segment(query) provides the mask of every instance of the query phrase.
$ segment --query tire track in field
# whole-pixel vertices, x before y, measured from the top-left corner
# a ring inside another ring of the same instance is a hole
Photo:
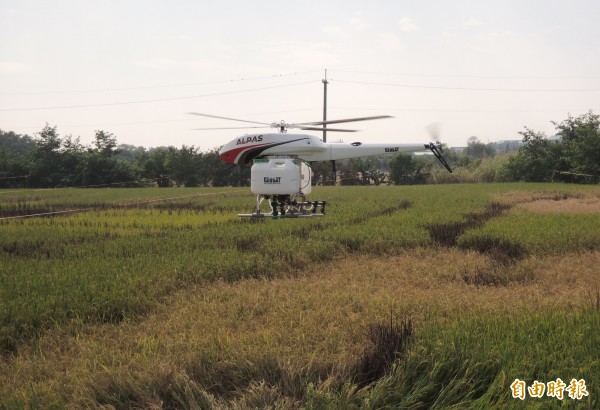
[[[458,238],[468,230],[482,227],[488,221],[493,218],[501,217],[508,211],[512,209],[513,205],[499,202],[491,202],[482,212],[465,214],[466,220],[464,221],[445,222],[426,225],[426,229],[428,230],[431,240],[436,244],[443,247],[458,247]],[[522,245],[506,239],[491,237],[482,237],[465,245],[467,249],[472,249],[480,253],[489,255],[494,261],[502,265],[509,265],[526,257],[528,253],[526,248]]]

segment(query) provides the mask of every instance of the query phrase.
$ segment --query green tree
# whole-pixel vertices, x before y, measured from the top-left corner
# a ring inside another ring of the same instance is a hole
[[[84,185],[84,168],[86,149],[80,142],[80,138],[78,137],[74,138],[69,135],[62,140],[60,152],[60,168],[61,176],[60,185],[65,186],[79,186]]]
[[[321,161],[319,162],[312,162],[310,165],[313,172],[313,184],[328,185],[333,185],[333,169],[331,161]]]
[[[137,162],[138,158],[142,156],[147,153],[146,147],[140,146],[136,146],[128,144],[119,144],[117,148],[117,153],[115,157],[120,160],[131,162]]]
[[[112,133],[99,130],[95,131],[95,138],[94,145],[96,153],[106,158],[109,158],[114,156],[120,152],[117,148],[117,139]]]
[[[29,157],[35,148],[35,141],[30,136],[17,134],[12,131],[4,131],[0,130],[0,188],[25,187],[28,185],[28,178],[31,166]]]
[[[171,182],[167,168],[167,161],[171,150],[176,148],[160,147],[158,148],[154,148],[141,153],[137,156],[136,161],[141,170],[142,176],[157,183],[159,187],[169,187]]]
[[[0,188],[27,187],[29,174],[30,164],[26,156],[15,156],[8,153],[4,149],[0,149]]]
[[[402,185],[426,183],[426,175],[425,173],[429,167],[426,159],[417,158],[413,155],[405,153],[400,153],[392,158],[389,163],[390,173],[390,178],[395,184]]]
[[[372,167],[369,171],[368,177],[377,186],[381,185],[382,183],[386,183],[387,176],[385,172],[378,168],[374,167]]]
[[[219,148],[215,148],[204,154],[201,169],[203,176],[204,185],[217,187],[230,186],[248,186],[250,183],[250,171],[251,167],[246,165],[238,165],[226,163],[219,158]]]
[[[561,139],[561,143],[563,147],[563,163],[569,172],[593,175],[597,181],[600,174],[600,115],[594,115],[591,111],[575,118],[569,115],[567,119],[559,123],[553,122],[557,130],[557,134]]]
[[[565,170],[566,165],[563,156],[561,143],[548,140],[543,133],[526,128],[525,131],[519,132],[523,137],[523,143],[518,153],[510,158],[507,167],[509,174],[513,180],[518,180],[530,182],[550,181],[555,170]]]
[[[98,185],[102,186],[111,184],[122,183],[133,183],[140,179],[140,171],[135,163],[120,160],[115,157],[118,153],[116,137],[111,133],[103,131],[96,131],[93,146],[88,148],[85,154],[82,167],[83,185],[91,186]]]
[[[11,131],[4,131],[0,129],[0,151],[4,151],[10,155],[24,157],[30,154],[35,149],[36,145],[35,140],[27,135],[21,135]]]
[[[495,155],[496,151],[492,143],[484,144],[476,137],[469,138],[467,148],[465,149],[465,153],[468,158],[472,160],[481,160],[485,158],[490,158]]]
[[[177,149],[172,147],[169,148],[169,154],[165,164],[165,166],[170,178],[174,181],[176,185],[190,187],[194,187],[199,185],[201,180],[199,172],[200,172],[202,155],[196,147],[183,145],[181,149]]]
[[[339,173],[339,178],[338,182],[342,185],[349,186],[359,185],[363,185],[363,181],[360,172],[361,167],[362,169],[362,164],[359,158],[354,158],[346,160],[338,161],[336,162]]]
[[[569,115],[567,119],[559,123],[553,122],[557,131],[558,140],[548,140],[543,133],[537,132],[527,128],[521,134],[523,138],[523,144],[516,155],[509,159],[506,169],[511,179],[527,181],[550,181],[557,171],[576,173],[591,175],[596,183],[600,176],[600,117],[590,112],[575,118]]]
[[[32,159],[30,181],[33,186],[44,187],[51,187],[60,186],[62,177],[61,164],[61,155],[60,150],[62,141],[57,131],[57,126],[51,127],[47,124],[37,135],[35,142],[36,146],[31,155]]]
[[[385,159],[385,156],[372,156],[370,157],[366,157],[354,158],[337,162],[340,175],[339,183],[342,185],[368,185],[372,184],[379,185],[384,182],[385,182],[386,176],[383,169],[387,169],[387,164],[381,162]]]

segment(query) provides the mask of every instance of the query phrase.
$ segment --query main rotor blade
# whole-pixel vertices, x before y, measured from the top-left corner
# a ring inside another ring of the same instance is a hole
[[[207,114],[198,113],[194,112],[190,112],[187,114],[202,116],[212,118],[213,118],[236,121],[241,122],[258,124],[265,125],[270,127],[273,124],[268,123],[258,122],[232,118],[228,117],[219,116]]]
[[[392,116],[386,115],[381,116],[361,117],[355,118],[335,120],[322,121],[318,122],[311,122],[291,124],[292,125],[299,125],[297,126],[306,125],[322,125],[342,123],[351,122],[371,120],[389,118],[393,118]]]
[[[299,127],[299,129],[304,130],[323,131],[342,132],[355,132],[358,130],[339,129],[328,128],[310,127]]]
[[[247,126],[243,127],[226,127],[206,128],[195,128],[191,130],[221,130],[240,129],[252,129],[256,128],[257,129],[269,128],[271,127],[261,126]]]

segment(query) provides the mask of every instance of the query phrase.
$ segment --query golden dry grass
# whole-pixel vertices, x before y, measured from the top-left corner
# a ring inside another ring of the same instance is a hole
[[[519,191],[513,191],[502,194],[497,197],[497,201],[514,206],[514,211],[521,211],[548,214],[581,214],[600,213],[600,196],[597,192],[569,191],[551,191],[541,192]]]
[[[63,327],[45,332],[35,344],[22,344],[17,354],[0,362],[0,396],[31,397],[31,390],[47,404],[61,396],[69,407],[94,406],[103,401],[105,392],[117,391],[122,384],[154,385],[176,373],[194,378],[204,389],[217,393],[233,388],[230,398],[251,394],[256,385],[246,392],[240,391],[244,371],[258,368],[257,378],[268,378],[268,372],[278,367],[294,377],[310,377],[324,379],[330,376],[346,377],[367,343],[365,332],[368,325],[388,321],[390,317],[415,319],[417,333],[422,322],[432,319],[451,319],[473,313],[490,313],[502,315],[526,311],[578,309],[593,303],[596,289],[600,288],[600,251],[539,258],[531,257],[511,266],[498,267],[487,256],[455,249],[418,249],[395,257],[353,257],[313,267],[294,277],[272,280],[251,279],[233,283],[209,283],[180,291],[153,313],[145,317],[131,317],[118,324]],[[508,286],[476,286],[465,283],[464,277],[484,272],[506,275],[511,280]],[[147,405],[161,405],[158,398]]]
[[[531,212],[548,214],[565,213],[573,214],[586,213],[600,213],[600,199],[592,197],[585,197],[581,198],[569,198],[562,200],[539,200],[518,204],[515,209]]]
[[[594,195],[578,191],[562,191],[558,190],[548,191],[536,191],[519,190],[515,191],[506,192],[496,195],[496,199],[504,203],[512,204],[513,205],[543,200],[560,200],[568,198],[582,198],[588,196],[592,197]]]

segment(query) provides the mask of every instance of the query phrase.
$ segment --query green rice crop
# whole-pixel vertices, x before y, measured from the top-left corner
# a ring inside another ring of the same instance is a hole
[[[460,245],[468,248],[484,238],[499,238],[520,244],[530,251],[537,254],[552,254],[576,251],[586,251],[600,248],[600,216],[596,214],[546,214],[524,213],[513,213],[505,217],[490,221],[481,229],[471,231],[463,236],[460,241]]]
[[[432,322],[424,329],[417,342],[411,345],[404,360],[396,366],[388,377],[383,378],[374,385],[362,390],[347,390],[309,389],[307,408],[405,408],[418,409],[441,408],[479,409],[484,408],[597,408],[600,395],[600,354],[598,348],[600,344],[600,311],[587,309],[576,313],[556,312],[529,315],[521,313],[513,316],[495,315],[469,315],[451,323]],[[525,399],[513,398],[509,385],[517,378],[530,386],[535,381],[547,383],[560,378],[567,386],[572,379],[584,380],[588,396],[574,399],[565,390],[563,400],[553,397],[531,397],[526,393]]]

